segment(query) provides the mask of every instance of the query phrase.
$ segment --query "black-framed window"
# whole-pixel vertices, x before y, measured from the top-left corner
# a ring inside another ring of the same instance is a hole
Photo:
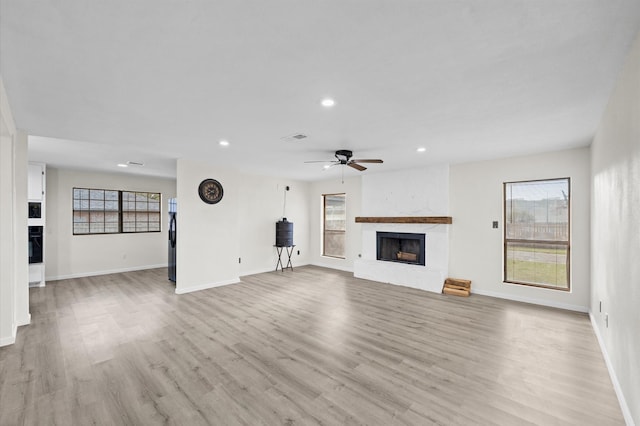
[[[323,256],[341,258],[345,258],[346,250],[346,194],[323,194]]]
[[[504,213],[505,217],[504,238],[504,282],[542,287],[568,291],[570,287],[570,178],[552,179],[504,183]]]
[[[161,232],[160,219],[161,208],[160,210],[161,193],[84,188],[73,188],[73,235],[80,235],[149,232]]]
[[[126,233],[131,232],[160,232],[160,193],[122,191],[122,232]]]

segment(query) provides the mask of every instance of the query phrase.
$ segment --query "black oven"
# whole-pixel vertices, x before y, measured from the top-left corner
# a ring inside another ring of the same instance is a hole
[[[43,226],[29,226],[29,263],[43,263]]]

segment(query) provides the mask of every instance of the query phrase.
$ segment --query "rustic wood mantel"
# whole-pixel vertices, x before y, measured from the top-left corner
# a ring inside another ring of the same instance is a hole
[[[452,224],[452,217],[448,216],[410,216],[406,217],[355,217],[355,223],[392,223],[415,224]]]

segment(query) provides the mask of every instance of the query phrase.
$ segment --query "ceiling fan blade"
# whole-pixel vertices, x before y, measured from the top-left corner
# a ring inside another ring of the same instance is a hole
[[[351,167],[360,171],[363,171],[367,169],[367,168],[356,163],[352,161],[346,164]]]
[[[333,167],[340,164],[339,162],[334,162],[333,164],[324,166],[323,167],[322,171],[324,171],[328,170]]]
[[[350,161],[360,163],[383,163],[383,160],[379,159],[355,159]]]

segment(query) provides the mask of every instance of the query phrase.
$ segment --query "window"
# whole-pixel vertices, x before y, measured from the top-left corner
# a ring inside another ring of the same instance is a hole
[[[73,188],[73,234],[92,234],[115,233],[119,233],[119,192],[99,189],[95,189]]]
[[[122,232],[151,232],[160,231],[160,194],[156,193],[122,191]]]
[[[73,235],[148,232],[160,232],[160,193],[138,192],[98,189],[73,188]]]
[[[569,222],[570,196],[570,178],[504,183],[504,210],[505,218],[504,241],[504,282],[566,290],[570,289],[570,226]]]
[[[323,196],[323,255],[331,257],[345,258],[346,222],[345,194],[327,194]]]

